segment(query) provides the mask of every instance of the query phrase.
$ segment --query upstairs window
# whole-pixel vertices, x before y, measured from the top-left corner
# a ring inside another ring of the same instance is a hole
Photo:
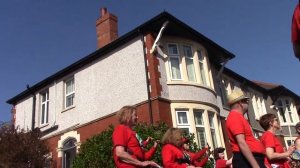
[[[195,70],[194,65],[194,61],[193,57],[192,50],[191,46],[183,45],[183,51],[186,63],[186,66],[188,78],[189,81],[193,81],[196,82]]]
[[[180,57],[178,48],[177,44],[168,44],[168,51],[170,63],[171,74],[171,78],[176,80],[180,80],[182,79],[181,75],[180,64]]]
[[[46,124],[48,123],[49,109],[49,92],[48,90],[44,92],[43,91],[40,95],[41,99],[41,124],[44,125],[42,124]]]
[[[168,62],[167,67],[168,65],[168,76],[170,80],[174,81],[178,80],[186,82],[188,84],[194,84],[198,83],[205,86],[210,86],[209,78],[210,70],[205,59],[206,57],[202,48],[200,47],[197,48],[198,45],[175,43],[168,43],[166,49],[167,47]]]
[[[202,50],[198,50],[197,52],[199,65],[200,71],[200,78],[202,83],[207,86],[206,75],[205,76],[204,61],[204,57],[201,51]]]
[[[286,123],[292,123],[294,124],[298,122],[299,120],[297,115],[297,111],[295,107],[290,99],[279,99],[276,101],[276,105],[278,109],[278,115],[280,119],[281,122]]]
[[[75,91],[74,78],[72,78],[65,81],[65,108],[66,108],[70,107],[74,105],[75,93]]]

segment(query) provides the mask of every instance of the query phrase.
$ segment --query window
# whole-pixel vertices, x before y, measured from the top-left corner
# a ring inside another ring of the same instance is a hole
[[[189,129],[190,125],[188,119],[188,111],[178,110],[176,110],[176,115],[178,128],[182,129],[184,133],[185,134],[186,134],[190,133]]]
[[[42,125],[48,123],[49,103],[49,92],[48,90],[40,94],[41,100],[41,123]]]
[[[286,123],[294,123],[294,124],[300,120],[296,118],[298,118],[296,109],[293,104],[291,100],[289,99],[278,99],[275,103],[278,109],[278,115],[280,119],[281,122]]]
[[[194,61],[193,57],[192,50],[191,46],[186,46],[185,44],[183,47],[183,51],[186,63],[187,72],[188,76],[188,80],[191,81],[196,81],[195,70],[194,65]]]
[[[201,51],[199,49],[197,52],[199,64],[200,72],[200,77],[202,84],[207,85],[205,73],[204,64],[204,57]]]
[[[198,143],[199,147],[203,148],[207,143],[205,131],[205,129],[203,117],[204,110],[194,110],[194,117],[196,129],[196,134],[198,138]]]
[[[182,81],[189,83],[193,85],[198,83],[205,86],[210,86],[210,79],[208,75],[211,75],[210,70],[208,65],[207,64],[206,57],[205,53],[201,47],[196,44],[195,45],[187,43],[183,44],[177,43],[168,43],[166,46],[167,50],[166,50],[168,57],[168,62],[166,65],[167,69],[168,73],[168,79],[173,80],[173,81],[178,80]]]
[[[74,105],[75,91],[74,78],[70,79],[66,81],[65,82],[65,108],[66,108],[70,107]]]
[[[180,57],[177,44],[168,44],[168,51],[170,63],[171,73],[171,78],[176,80],[180,80],[181,78],[180,61]]]
[[[215,128],[214,123],[214,114],[213,112],[209,112],[208,114],[209,120],[210,129],[212,141],[213,143],[213,148],[216,149],[214,148],[218,147],[217,141]]]

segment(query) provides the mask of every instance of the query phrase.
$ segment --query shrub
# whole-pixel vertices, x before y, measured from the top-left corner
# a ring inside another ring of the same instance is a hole
[[[41,133],[39,129],[36,129],[32,131],[25,131],[21,129],[15,128],[10,124],[0,125],[0,129],[0,167],[20,167],[18,168],[26,167],[28,168],[33,167],[43,167],[51,161],[46,157],[49,152],[48,146],[45,142],[40,139]]]

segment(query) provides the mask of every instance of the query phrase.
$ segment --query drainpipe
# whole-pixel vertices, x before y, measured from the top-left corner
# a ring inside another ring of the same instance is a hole
[[[148,108],[150,119],[150,123],[153,124],[153,116],[152,105],[150,91],[149,87],[150,85],[148,78],[148,74],[147,61],[146,48],[145,50],[146,44],[145,46],[144,36],[140,30],[139,29],[140,34],[140,38],[143,44],[144,61],[145,69],[146,82],[147,88],[148,104]]]
[[[32,125],[31,130],[34,130],[35,126],[35,119],[36,105],[36,96],[32,89],[28,86],[30,85],[27,85],[27,90],[30,92],[33,97],[32,112]]]

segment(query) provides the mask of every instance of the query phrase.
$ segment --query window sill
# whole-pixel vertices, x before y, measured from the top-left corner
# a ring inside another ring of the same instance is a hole
[[[44,123],[46,124],[41,124],[39,127],[40,129],[48,126],[50,124],[48,123]]]
[[[167,85],[182,85],[193,86],[201,88],[208,90],[214,94],[215,95],[216,95],[215,91],[210,87],[205,85],[194,82],[179,80],[171,80],[173,81],[169,81],[168,80]]]
[[[74,104],[73,106],[71,106],[63,110],[61,113],[63,113],[72,109],[76,107]]]

